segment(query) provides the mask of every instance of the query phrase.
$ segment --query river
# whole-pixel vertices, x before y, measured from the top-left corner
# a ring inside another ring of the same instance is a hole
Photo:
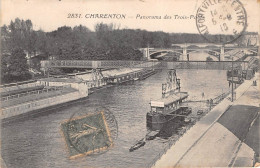
[[[50,167],[60,168],[61,167],[141,167],[146,167],[164,148],[167,144],[164,139],[158,137],[155,140],[149,141],[144,146],[133,152],[129,152],[129,148],[138,140],[144,137],[147,132],[146,123],[146,114],[149,109],[149,103],[150,99],[156,99],[161,97],[161,83],[165,81],[166,73],[165,69],[144,80],[115,86],[100,90],[90,95],[85,99],[72,105],[49,110],[42,113],[21,119],[18,119],[2,125],[2,143],[1,147],[2,153],[2,157],[8,167],[21,168]],[[118,123],[118,138],[115,140],[114,145],[109,151],[99,155],[85,156],[74,159],[69,159],[69,155],[61,131],[61,122],[68,120],[73,113],[80,113],[77,115],[93,112],[95,108],[101,108],[105,107],[113,113]],[[202,92],[204,93],[204,99],[209,99],[229,90],[228,82],[226,80],[226,71],[218,70],[177,70],[177,75],[181,80],[181,91],[189,91],[189,99],[194,100],[199,100],[203,99]]]

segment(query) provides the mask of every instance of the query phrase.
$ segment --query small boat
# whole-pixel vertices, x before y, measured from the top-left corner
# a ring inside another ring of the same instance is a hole
[[[156,138],[158,136],[159,132],[157,131],[153,131],[149,132],[146,136],[146,140],[152,140]]]
[[[136,81],[140,78],[133,78],[134,81]]]
[[[197,112],[197,115],[199,115],[203,114],[203,110],[201,109],[200,108]]]
[[[131,152],[135,150],[140,148],[141,147],[145,145],[145,143],[146,143],[144,139],[140,139],[142,140],[139,140],[136,144],[132,146],[129,150]]]

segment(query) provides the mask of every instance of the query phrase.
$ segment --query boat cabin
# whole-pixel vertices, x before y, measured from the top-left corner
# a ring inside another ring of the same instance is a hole
[[[178,113],[178,110],[182,110],[184,108],[182,104],[182,101],[188,97],[188,93],[186,92],[178,92],[176,93],[160,99],[159,100],[151,101],[150,105],[151,107],[151,113],[155,113],[168,114],[174,112]],[[188,108],[187,106],[186,108]]]

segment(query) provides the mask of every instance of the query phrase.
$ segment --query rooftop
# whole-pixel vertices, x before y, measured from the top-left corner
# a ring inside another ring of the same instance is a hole
[[[83,81],[81,79],[75,78],[46,78],[42,79],[39,79],[39,81],[53,82],[57,82],[72,83],[80,83]]]
[[[170,95],[166,97],[159,99],[160,100],[151,101],[151,106],[158,107],[165,107],[163,106],[171,104],[173,103],[184,99],[188,97],[188,93],[186,92],[177,92],[175,93]]]

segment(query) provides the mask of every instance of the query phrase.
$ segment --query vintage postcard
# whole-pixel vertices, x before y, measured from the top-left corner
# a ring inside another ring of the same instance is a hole
[[[138,168],[201,167],[260,167],[259,125],[260,99],[259,61],[260,51],[259,43],[260,23],[260,0],[99,0],[1,0],[0,5],[1,9],[0,20],[1,31],[0,106],[0,163],[2,168],[61,168],[81,167],[102,168],[106,167],[117,168]]]

